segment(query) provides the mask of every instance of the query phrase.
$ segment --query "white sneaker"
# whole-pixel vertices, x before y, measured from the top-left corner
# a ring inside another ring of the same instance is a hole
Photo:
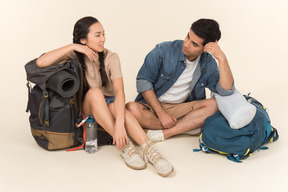
[[[123,149],[122,149],[120,154],[121,156],[124,160],[127,166],[133,169],[138,170],[146,168],[146,164],[140,155],[135,147],[131,141],[130,140],[129,144],[126,144]]]
[[[182,133],[185,134],[193,136],[199,136],[201,134],[202,128],[197,128],[192,130]]]
[[[154,142],[165,141],[165,140],[162,130],[148,130],[147,135],[147,136],[150,140]]]
[[[154,166],[156,170],[159,175],[165,177],[170,175],[174,170],[173,166],[162,156],[153,143],[149,143],[149,145],[148,143],[144,149],[143,156],[144,160],[145,159],[147,158],[150,163]]]

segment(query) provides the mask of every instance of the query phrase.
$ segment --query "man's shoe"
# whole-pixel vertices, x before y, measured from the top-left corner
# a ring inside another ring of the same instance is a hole
[[[151,141],[156,142],[165,141],[165,140],[162,130],[148,130],[147,135],[147,136],[150,140]]]
[[[148,159],[149,162],[154,166],[156,170],[159,175],[165,177],[170,175],[174,170],[173,166],[163,157],[157,149],[155,145],[151,143],[148,143],[144,149],[143,156],[144,159]]]
[[[135,147],[131,141],[130,140],[129,144],[126,144],[123,149],[122,149],[120,154],[121,156],[124,160],[127,166],[133,169],[138,170],[146,168],[146,164],[140,155]]]

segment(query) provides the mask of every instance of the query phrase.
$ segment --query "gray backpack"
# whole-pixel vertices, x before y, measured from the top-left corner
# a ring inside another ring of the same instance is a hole
[[[56,64],[43,68],[39,68],[36,64],[36,58],[26,64],[25,69],[27,74],[28,102],[26,113],[30,111],[30,116],[29,118],[32,134],[37,143],[46,150],[52,150],[65,149],[83,145],[83,127],[77,127],[76,124],[82,120],[82,89],[82,70],[76,61],[72,60],[63,60]],[[35,84],[35,85],[32,89],[31,82]]]
[[[82,113],[82,104],[84,96],[83,85],[83,77],[81,65],[74,60],[70,59],[61,61],[48,67],[43,68],[39,68],[36,63],[37,58],[25,64],[25,68],[27,76],[28,98],[28,103],[26,112],[30,112],[29,120],[33,137],[40,146],[47,150],[69,149],[70,150],[80,149],[84,147],[84,137],[85,127],[78,124],[84,119]],[[97,129],[98,139],[98,146],[105,145],[112,145],[114,139],[99,125]],[[31,82],[36,85],[32,88]]]

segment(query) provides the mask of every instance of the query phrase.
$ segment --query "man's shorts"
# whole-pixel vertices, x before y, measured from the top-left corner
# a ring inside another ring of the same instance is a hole
[[[173,104],[161,102],[160,103],[165,110],[167,112],[175,117],[178,121],[180,120],[193,110],[193,108],[198,101],[193,101],[189,102],[176,104]],[[189,135],[198,136],[200,135],[202,128],[203,127],[200,127],[187,132],[184,132]],[[155,112],[150,105],[139,102],[140,103],[145,107],[147,111],[151,111],[153,113],[157,116]]]
[[[198,102],[196,101],[192,101],[190,102],[175,104],[160,102],[160,103],[165,110],[167,112],[172,115],[179,120],[183,118],[185,116],[190,112],[193,110],[193,106]],[[156,115],[155,111],[154,111],[150,105],[139,102],[140,103],[144,106],[145,106],[147,110],[152,112]]]

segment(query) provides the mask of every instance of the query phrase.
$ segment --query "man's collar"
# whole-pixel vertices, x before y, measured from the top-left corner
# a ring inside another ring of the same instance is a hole
[[[181,55],[180,53],[179,61],[183,61],[183,63],[186,59],[186,56],[184,54],[182,50],[181,51]]]

